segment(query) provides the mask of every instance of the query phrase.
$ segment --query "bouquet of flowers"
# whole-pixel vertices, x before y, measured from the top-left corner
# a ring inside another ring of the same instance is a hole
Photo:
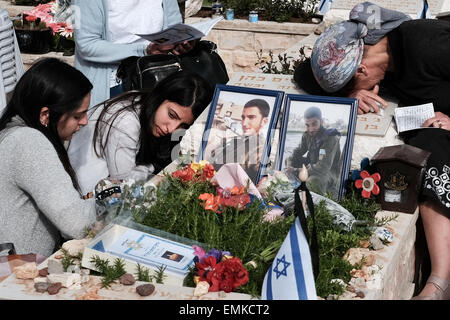
[[[64,51],[66,56],[67,55],[73,54],[74,47],[73,28],[71,21],[70,6],[64,5],[59,1],[52,1],[47,3],[38,5],[30,10],[23,12],[23,21],[39,21],[45,24],[46,27],[51,29],[53,33],[53,49],[56,51]],[[66,11],[65,19],[59,19],[60,12]]]
[[[234,291],[259,296],[265,275],[276,254],[294,221],[294,216],[277,216],[267,221],[266,216],[275,209],[261,197],[257,189],[246,176],[246,183],[238,183],[239,178],[224,184],[223,177],[230,177],[229,173],[224,175],[222,169],[216,172],[211,164],[204,161],[198,163],[191,163],[170,174],[165,173],[165,178],[157,187],[151,186],[140,192],[146,193],[151,188],[153,197],[151,203],[136,202],[130,191],[128,196],[124,194],[124,208],[132,214],[134,220],[140,224],[168,232],[204,244],[201,248],[195,246],[196,262],[195,266],[185,279],[185,285],[194,287],[199,283],[208,283],[208,291]]]

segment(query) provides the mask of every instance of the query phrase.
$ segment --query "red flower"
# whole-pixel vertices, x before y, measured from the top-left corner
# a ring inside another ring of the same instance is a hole
[[[196,171],[192,170],[189,166],[184,169],[180,170],[178,170],[172,173],[172,177],[178,178],[185,182],[191,181],[193,179],[195,172]]]
[[[32,22],[36,21],[37,18],[38,17],[29,15],[25,17],[26,21]]]
[[[236,257],[232,257],[234,258],[227,259],[215,265],[215,267],[210,274],[211,282],[209,291],[213,292],[216,291],[222,290],[228,293],[229,292],[234,291],[239,288],[239,286],[243,285],[249,281],[249,275],[247,269],[243,265],[240,259]]]
[[[214,178],[213,177],[215,173],[215,170],[213,166],[211,164],[207,164],[203,169],[203,175],[208,179]]]
[[[365,198],[370,198],[371,194],[378,195],[380,191],[380,189],[376,182],[380,181],[381,177],[379,173],[375,173],[371,175],[366,171],[365,170],[360,173],[362,179],[355,180],[355,184],[356,188],[361,189],[362,187],[362,196]]]
[[[226,198],[222,198],[221,200],[221,204],[228,207],[234,207],[240,210],[244,209],[247,204],[251,201],[250,196],[247,194],[239,194],[241,195],[236,195]]]
[[[200,278],[199,281],[206,281],[211,284],[210,281],[211,276],[210,272],[214,270],[217,263],[215,257],[211,256],[207,256],[209,257],[204,258],[202,262],[197,262],[196,265],[197,270],[197,274]]]

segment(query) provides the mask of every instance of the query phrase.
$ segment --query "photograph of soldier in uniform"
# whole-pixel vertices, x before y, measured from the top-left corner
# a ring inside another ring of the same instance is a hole
[[[350,125],[354,125],[351,116],[352,112],[349,105],[344,105],[303,101],[291,101],[286,111],[286,118],[283,122],[284,129],[282,133],[279,156],[279,170],[283,170],[291,180],[298,180],[298,173],[304,164],[308,172],[307,186],[311,191],[337,199],[340,191],[345,154],[348,150],[347,141]]]
[[[246,172],[253,183],[257,184],[259,170],[266,143],[272,115],[274,107],[277,101],[277,97],[242,93],[222,91],[219,98],[210,130],[206,147],[204,148],[203,159],[209,162],[218,170],[224,163],[239,163]]]

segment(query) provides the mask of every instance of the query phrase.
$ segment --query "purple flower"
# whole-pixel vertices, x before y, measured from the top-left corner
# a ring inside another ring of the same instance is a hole
[[[223,255],[226,255],[231,256],[230,252],[226,251],[218,250],[214,248],[213,248],[204,256],[207,257],[211,256],[215,258],[218,264],[221,260]]]

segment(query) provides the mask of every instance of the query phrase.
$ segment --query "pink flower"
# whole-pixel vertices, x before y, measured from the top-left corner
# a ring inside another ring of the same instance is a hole
[[[196,245],[192,245],[192,247],[194,250],[194,255],[198,257],[199,261],[201,261],[201,260],[206,254],[203,248],[200,247]]]
[[[380,191],[380,189],[376,182],[380,181],[381,177],[379,173],[375,173],[371,175],[366,171],[365,170],[361,172],[361,174],[362,179],[355,180],[355,184],[356,188],[361,189],[362,187],[362,196],[367,199],[370,198],[371,194],[378,195]]]

